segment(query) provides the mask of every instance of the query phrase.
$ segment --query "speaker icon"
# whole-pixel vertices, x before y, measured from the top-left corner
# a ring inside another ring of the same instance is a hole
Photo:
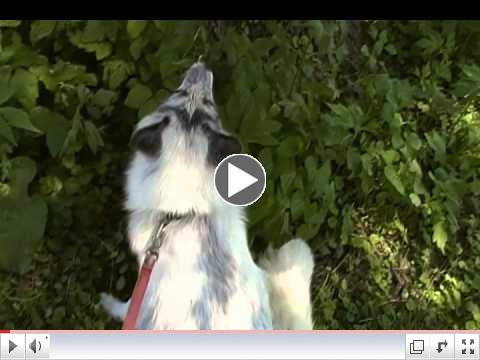
[[[33,352],[35,354],[38,352],[36,351],[40,351],[42,346],[41,347],[41,342],[36,339],[34,339],[29,345],[29,347]]]

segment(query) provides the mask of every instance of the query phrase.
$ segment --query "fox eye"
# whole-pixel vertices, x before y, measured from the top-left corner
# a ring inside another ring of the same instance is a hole
[[[165,117],[161,122],[145,127],[134,132],[130,141],[131,146],[135,149],[142,152],[147,155],[152,156],[158,156],[161,150],[162,142],[161,137],[163,130],[167,127],[170,122],[170,117]]]

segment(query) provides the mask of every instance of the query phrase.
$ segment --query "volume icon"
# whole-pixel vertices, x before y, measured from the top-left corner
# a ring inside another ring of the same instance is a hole
[[[29,345],[29,348],[34,352],[32,353],[36,354],[38,350],[39,352],[41,349],[41,342],[34,339]]]

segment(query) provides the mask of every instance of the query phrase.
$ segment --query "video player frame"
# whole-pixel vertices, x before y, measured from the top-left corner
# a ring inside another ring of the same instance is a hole
[[[53,331],[47,332],[15,331],[1,333],[2,346],[9,341],[15,343],[15,348],[9,355],[2,349],[2,359],[294,359],[341,359],[356,360],[371,359],[399,360],[422,359],[479,359],[479,331],[288,331],[135,331]],[[40,354],[40,343],[44,350]]]
[[[32,20],[0,20],[0,330],[0,359],[405,359],[480,359],[480,160],[480,21],[434,20]]]

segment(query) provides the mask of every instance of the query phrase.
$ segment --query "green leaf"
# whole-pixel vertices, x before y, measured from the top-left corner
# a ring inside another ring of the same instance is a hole
[[[104,40],[106,35],[105,31],[106,29],[106,21],[96,20],[88,20],[83,32],[79,32],[75,35],[79,36],[75,39],[77,42],[90,43],[95,42],[99,42]]]
[[[1,105],[10,99],[10,97],[14,94],[14,90],[10,85],[11,74],[12,70],[10,66],[4,66],[0,67],[0,105]]]
[[[353,116],[351,110],[342,104],[328,104],[328,105],[332,111],[337,117],[333,123],[331,124],[337,126],[350,128],[354,126],[354,121]]]
[[[470,190],[473,194],[478,195],[480,195],[480,180],[478,179],[477,179],[473,181],[472,182],[470,185]]]
[[[301,224],[298,228],[296,235],[297,236],[307,241],[311,239],[315,236],[317,235],[321,225],[320,224],[312,223],[309,223],[305,224]]]
[[[31,116],[32,122],[37,127],[46,134],[47,146],[52,157],[56,157],[62,149],[68,133],[71,127],[70,122],[66,120],[63,116],[59,114],[42,107],[37,107],[32,110]]]
[[[311,183],[315,186],[315,193],[318,197],[318,195],[322,195],[328,192],[329,190],[329,186],[331,174],[331,168],[330,161],[325,161],[322,165],[317,171],[316,174],[316,178],[314,182]]]
[[[0,109],[0,118],[3,118],[10,126],[28,130],[34,132],[39,133],[43,132],[37,128],[31,123],[28,115],[25,111],[21,110],[11,107],[4,107]]]
[[[27,157],[17,157],[11,160],[11,168],[9,176],[10,185],[12,190],[10,194],[11,197],[20,198],[24,198],[28,197],[28,186],[35,176],[37,171],[36,163],[31,159]]]
[[[51,319],[51,323],[56,324],[61,324],[65,322],[66,310],[64,306],[58,306],[53,312],[53,313],[50,318]]]
[[[0,20],[0,28],[3,27],[16,27],[21,24],[21,20]]]
[[[286,194],[289,193],[291,187],[296,176],[296,172],[294,171],[290,171],[292,172],[283,172],[280,176],[280,183],[282,191]]]
[[[152,96],[152,92],[147,86],[138,83],[130,90],[125,101],[125,105],[126,105],[131,108],[138,109]]]
[[[463,65],[461,66],[462,72],[466,75],[468,79],[478,84],[480,81],[480,68],[477,64],[474,64],[470,65]]]
[[[384,169],[384,173],[386,177],[389,181],[400,194],[405,195],[405,189],[403,184],[394,168],[391,166],[386,166]]]
[[[97,60],[101,60],[105,58],[110,55],[112,51],[112,44],[104,39],[107,37],[107,29],[106,22],[95,20],[89,20],[84,32],[78,31],[69,33],[69,37],[71,42],[78,47],[88,52],[95,52]]]
[[[343,212],[342,210],[343,216],[342,225],[340,238],[341,238],[343,244],[346,244],[352,233],[353,229],[352,214],[352,210],[351,206],[344,208]]]
[[[418,195],[414,193],[410,193],[409,196],[409,197],[411,201],[414,206],[419,207],[421,204],[421,200]]]
[[[303,146],[303,140],[298,136],[288,136],[286,139],[281,142],[277,150],[279,155],[289,158],[291,157],[295,157],[301,150]]]
[[[38,91],[38,80],[36,76],[32,73],[23,69],[19,68],[15,72],[11,80],[11,84],[10,85],[15,92],[15,96],[18,100],[25,108],[29,109],[33,108],[36,104],[37,99],[39,94]]]
[[[6,139],[11,143],[15,145],[16,143],[14,135],[10,127],[4,119],[0,118],[0,135]]]
[[[0,268],[9,271],[23,273],[29,270],[31,261],[32,254],[38,244],[44,233],[47,217],[47,207],[44,201],[40,199],[22,199],[22,200],[6,198],[0,199],[0,244],[2,244],[2,251],[0,251]]]
[[[86,121],[84,124],[86,134],[87,142],[90,148],[94,154],[96,153],[98,148],[104,145],[102,138],[98,130],[94,124],[90,121]]]
[[[138,37],[140,38],[135,39],[130,46],[129,51],[130,49],[130,53],[135,60],[139,59],[144,48],[148,43],[148,39],[143,37]]]
[[[110,43],[106,42],[99,42],[95,43],[89,43],[83,44],[78,47],[80,47],[88,52],[94,52],[97,60],[102,60],[109,56],[112,52],[112,46]]]
[[[97,86],[97,80],[95,75],[86,72],[86,67],[62,62],[60,61],[51,67],[47,66],[39,66],[31,67],[30,71],[35,74],[48,90],[52,91],[56,90],[57,87],[66,83],[69,85],[76,85],[80,84],[88,86]]]
[[[93,103],[101,107],[106,107],[110,105],[112,105],[110,104],[116,100],[117,94],[113,91],[107,90],[102,88],[98,90],[94,96],[93,101]]]
[[[433,236],[432,238],[434,243],[435,243],[442,253],[444,253],[446,243],[448,239],[448,236],[445,229],[444,222],[442,221],[438,221],[440,222],[435,223],[433,227]]]
[[[120,60],[113,60],[104,62],[104,72],[103,77],[104,81],[108,81],[110,89],[113,90],[117,89],[134,71],[134,66],[130,63]]]
[[[147,24],[147,20],[129,20],[127,23],[127,32],[130,38],[134,39],[136,38],[142,33],[145,28]]]
[[[439,162],[443,162],[445,161],[446,153],[446,146],[445,139],[435,130],[434,130],[424,135],[426,136],[428,145],[433,149],[435,153],[435,157]]]
[[[63,154],[70,147],[74,146],[74,145],[77,141],[79,132],[82,130],[82,123],[81,106],[78,106],[76,110],[72,120],[71,127],[68,132],[62,147],[60,154]]]
[[[267,111],[270,107],[271,90],[267,83],[261,83],[256,89],[253,94],[253,96],[247,96],[248,102],[246,105],[246,110],[240,124],[240,135],[243,141],[248,143],[253,142],[257,143],[262,142],[261,137],[268,137],[274,130],[271,121],[267,116]],[[237,111],[243,111],[243,109],[239,109],[242,100],[235,98],[233,101],[232,105],[237,107]],[[272,140],[271,136],[268,140]]]
[[[414,150],[418,150],[421,148],[422,144],[421,140],[420,139],[416,133],[409,133],[406,137],[407,142],[409,146],[413,148]]]
[[[303,209],[306,203],[305,199],[300,191],[296,191],[295,194],[294,192],[290,201],[290,207],[292,219],[292,221],[296,221],[300,219],[300,218],[303,213]]]
[[[318,162],[317,158],[311,155],[305,159],[304,165],[305,163],[305,168],[307,172],[307,178],[309,182],[311,182],[315,181],[318,168]]]
[[[115,286],[116,290],[118,291],[123,290],[126,284],[126,280],[124,276],[123,275],[118,278],[118,279]]]
[[[158,107],[159,101],[154,97],[152,97],[143,104],[140,108],[138,112],[138,118],[142,119],[144,117],[150,114],[155,111]]]
[[[383,157],[386,164],[389,165],[399,160],[399,156],[397,152],[394,150],[389,149],[381,153],[382,157]]]
[[[51,34],[55,28],[57,21],[53,20],[38,20],[33,22],[30,31],[30,39],[32,43],[35,43]]]
[[[357,174],[359,172],[361,165],[361,159],[359,153],[355,150],[357,149],[349,148],[347,152],[347,164],[348,168],[352,171],[353,174]]]

